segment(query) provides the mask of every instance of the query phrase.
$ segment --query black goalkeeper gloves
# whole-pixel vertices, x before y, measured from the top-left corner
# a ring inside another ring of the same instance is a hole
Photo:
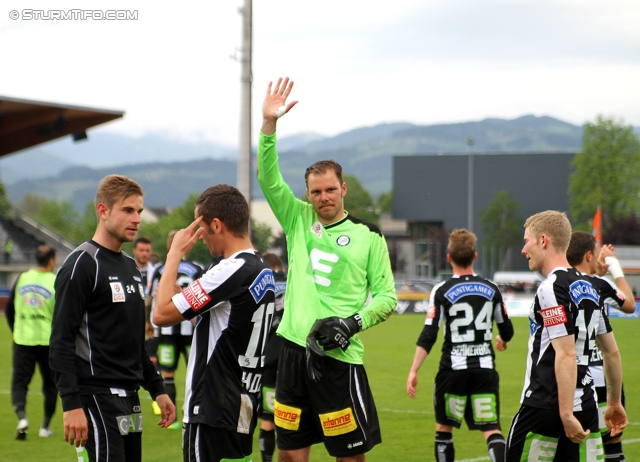
[[[307,338],[306,347],[306,362],[308,375],[313,381],[318,382],[322,377],[322,365],[327,351],[340,347],[343,351],[347,349],[350,344],[350,338],[362,329],[362,321],[359,315],[356,314],[348,318],[331,317],[317,320],[314,324]]]
[[[350,344],[350,338],[362,329],[362,323],[360,315],[356,314],[348,318],[331,317],[320,320],[322,323],[317,333],[316,338],[321,346],[327,351],[340,347],[344,352]]]

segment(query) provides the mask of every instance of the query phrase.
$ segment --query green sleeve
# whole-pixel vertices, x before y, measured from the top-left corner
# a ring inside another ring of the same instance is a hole
[[[260,131],[257,158],[257,174],[258,182],[269,205],[285,232],[293,227],[296,220],[299,215],[299,210],[301,202],[295,196],[289,187],[285,182],[278,167],[278,156],[276,150],[276,134],[270,135],[265,135]]]
[[[372,298],[369,304],[359,311],[363,324],[362,329],[364,330],[374,326],[386,320],[392,314],[395,309],[397,302],[394,280],[389,257],[388,250],[384,237],[376,233],[371,233],[371,250],[368,261],[367,270],[367,277],[369,284]]]

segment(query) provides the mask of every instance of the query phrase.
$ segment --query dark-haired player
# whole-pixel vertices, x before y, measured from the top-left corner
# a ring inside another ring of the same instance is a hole
[[[261,376],[264,359],[263,352],[274,309],[274,280],[272,271],[253,247],[249,235],[249,207],[242,193],[231,185],[216,185],[205,190],[196,201],[195,222],[175,234],[165,262],[164,271],[157,288],[152,322],[160,326],[176,325],[186,319],[197,319],[188,365],[183,425],[183,453],[185,462],[249,461],[252,452],[252,435],[257,423],[257,410],[261,387]],[[222,260],[176,295],[175,290],[180,263],[198,239],[202,239],[213,256],[223,256]]]

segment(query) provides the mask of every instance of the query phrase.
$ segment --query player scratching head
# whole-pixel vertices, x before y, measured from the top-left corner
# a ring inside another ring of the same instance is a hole
[[[237,251],[252,248],[249,236],[249,206],[243,194],[235,187],[225,184],[218,184],[205,190],[196,200],[195,215],[196,219],[201,217],[199,236],[208,248],[212,256],[221,256],[227,258]]]

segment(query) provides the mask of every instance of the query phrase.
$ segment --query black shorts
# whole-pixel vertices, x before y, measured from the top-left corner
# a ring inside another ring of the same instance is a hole
[[[262,397],[258,407],[258,415],[261,419],[273,422],[274,418],[275,389],[277,373],[277,361],[275,365],[265,366],[262,375]]]
[[[612,439],[611,436],[611,431],[607,428],[606,423],[604,418],[604,414],[606,409],[607,399],[607,390],[605,385],[600,387],[596,387],[596,392],[598,408],[600,433],[601,431],[603,442],[605,444]],[[626,409],[626,399],[624,391],[624,387],[622,387],[621,394],[621,400],[622,404]],[[613,438],[622,437],[623,432],[620,433]]]
[[[581,423],[584,430],[590,430],[590,436],[581,444],[572,443],[565,435],[563,426],[558,410],[541,409],[523,405],[513,419],[507,441],[506,462],[534,461],[593,462],[604,460],[604,455],[601,436],[598,429],[598,414],[596,408],[573,413]]]
[[[249,434],[243,434],[232,431],[216,428],[202,424],[193,424],[183,423],[183,437],[182,441],[183,457],[183,462],[219,462],[223,460],[229,462],[240,462],[251,461],[253,436]]]
[[[278,448],[282,450],[293,450],[308,447],[316,443],[323,442],[329,454],[334,457],[347,457],[365,453],[381,442],[381,438],[377,412],[363,365],[349,364],[327,357],[323,366],[324,375],[318,384],[307,377],[305,349],[285,340],[280,357],[277,376],[274,418]]]
[[[184,357],[187,364],[188,360],[192,341],[192,336],[182,335],[178,334],[176,335],[160,335],[158,338],[157,351],[158,363],[162,371],[174,371],[177,369],[181,353]]]
[[[142,416],[139,398],[136,391],[114,390],[110,392],[106,388],[104,392],[93,394],[82,394],[81,397],[89,429],[89,438],[85,446],[90,462],[108,460],[112,462],[131,462],[142,461]]]
[[[465,420],[469,429],[474,430],[488,431],[501,429],[499,418],[500,412],[499,387],[499,377],[497,372],[492,369],[465,371],[439,370],[435,378],[434,403],[436,422],[440,424],[460,428],[462,420]]]

